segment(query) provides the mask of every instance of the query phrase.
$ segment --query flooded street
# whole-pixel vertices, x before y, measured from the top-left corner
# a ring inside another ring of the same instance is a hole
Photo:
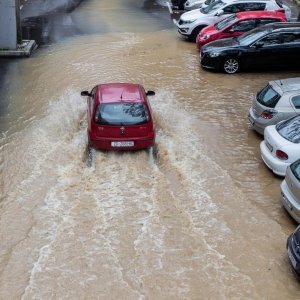
[[[265,166],[260,157],[259,144],[262,139],[249,128],[247,117],[254,93],[270,80],[298,76],[298,72],[253,72],[234,75],[206,72],[199,67],[199,55],[194,44],[184,41],[175,30],[167,8],[159,5],[148,6],[137,0],[92,0],[84,2],[68,16],[80,34],[40,47],[30,58],[11,61],[1,81],[0,156],[1,171],[0,226],[0,299],[226,299],[300,299],[300,288],[290,269],[286,252],[286,239],[296,226],[280,203],[280,178],[273,175]],[[152,151],[124,152],[120,153],[95,151],[92,166],[86,167],[87,124],[86,117],[86,99],[80,96],[80,90],[91,90],[95,84],[108,82],[136,82],[157,93],[150,100],[157,130],[157,154]]]

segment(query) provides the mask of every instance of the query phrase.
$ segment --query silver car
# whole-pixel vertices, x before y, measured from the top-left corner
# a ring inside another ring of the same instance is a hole
[[[203,7],[206,7],[212,3],[216,1],[217,0],[187,0],[184,5],[184,9],[185,11],[189,11],[195,9]]]
[[[297,160],[297,161],[290,165],[287,169],[285,180],[281,183],[281,197],[282,203],[286,209],[289,214],[299,223],[300,223],[300,160]]]
[[[254,130],[263,135],[265,127],[276,124],[281,121],[300,113],[300,77],[293,78],[271,81],[257,93],[249,110],[248,118],[251,125]]]

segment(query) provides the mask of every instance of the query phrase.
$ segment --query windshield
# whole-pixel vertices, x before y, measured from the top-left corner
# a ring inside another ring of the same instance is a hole
[[[228,26],[238,19],[236,16],[237,15],[233,15],[221,21],[216,24],[216,28],[217,30],[221,30],[226,27]]]
[[[265,106],[270,108],[274,108],[278,102],[281,96],[273,89],[271,85],[268,84],[268,85],[263,88],[262,90],[257,93],[256,98],[259,103]]]
[[[298,180],[299,182],[300,180],[300,160],[297,160],[297,161],[291,164],[290,167],[291,170],[294,175]]]
[[[225,3],[220,0],[218,0],[212,3],[208,6],[204,8],[201,8],[200,11],[201,13],[206,14],[210,14],[217,10],[225,5]]]
[[[300,115],[298,115],[281,123],[276,126],[276,128],[279,134],[283,137],[289,141],[293,143],[299,144],[300,142]]]
[[[266,31],[262,31],[259,27],[249,31],[238,37],[235,39],[239,42],[238,43],[244,46],[248,45],[254,42],[265,35],[266,33]]]
[[[148,112],[144,104],[134,103],[110,103],[108,104],[102,104],[97,107],[95,115],[95,119],[96,123],[104,125],[113,125],[117,126],[124,125],[136,125],[143,124],[149,121],[149,117]]]

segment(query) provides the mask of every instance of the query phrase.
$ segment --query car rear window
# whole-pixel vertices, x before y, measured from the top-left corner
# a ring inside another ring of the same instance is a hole
[[[300,142],[300,115],[298,115],[294,117],[276,125],[276,128],[279,134],[283,137],[289,141],[293,143],[299,144]]]
[[[294,175],[298,180],[299,182],[300,180],[300,160],[297,160],[297,161],[291,164],[290,166],[291,170]]]
[[[265,106],[270,108],[274,108],[278,102],[280,98],[281,97],[279,93],[278,93],[273,89],[271,85],[268,84],[261,90],[257,93],[256,98],[259,103]]]
[[[149,119],[149,115],[147,109],[144,104],[134,103],[110,103],[106,104],[102,104],[97,107],[95,115],[95,119],[96,123],[103,125],[110,125],[114,126],[127,125],[138,125],[142,124],[147,123]]]
[[[275,0],[276,4],[281,8],[283,8],[282,2],[278,0]]]

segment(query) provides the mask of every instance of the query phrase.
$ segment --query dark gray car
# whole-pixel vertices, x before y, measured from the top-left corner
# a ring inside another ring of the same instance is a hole
[[[290,215],[299,223],[300,223],[300,160],[297,160],[297,161],[290,165],[287,169],[285,180],[281,183],[281,197],[282,203]]]
[[[258,92],[254,98],[253,103],[249,110],[249,121],[254,130],[263,135],[265,127],[270,125],[274,125],[283,120],[285,120],[297,114],[300,114],[300,77],[293,78],[271,81]]]

